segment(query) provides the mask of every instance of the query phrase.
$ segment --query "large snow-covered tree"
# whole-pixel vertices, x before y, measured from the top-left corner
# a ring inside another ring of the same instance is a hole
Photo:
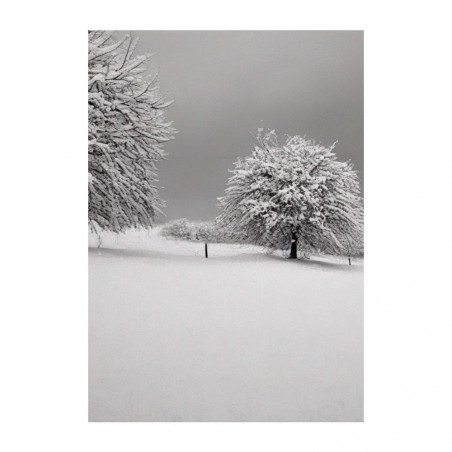
[[[129,227],[151,227],[155,215],[160,212],[162,205],[158,195],[156,163],[164,157],[163,144],[172,138],[175,131],[165,119],[164,109],[172,102],[166,102],[160,92],[155,76],[146,75],[146,63],[152,55],[133,56],[138,40],[126,35],[118,40],[112,31],[89,31],[88,63],[88,142],[89,224],[93,231],[106,230],[118,233]]]
[[[259,130],[256,145],[251,155],[236,162],[223,197],[219,199],[220,214],[217,221],[238,234],[245,235],[251,242],[275,249],[290,250],[290,258],[298,258],[298,251],[307,256],[314,251],[348,255],[354,250],[361,248],[363,233],[363,206],[357,174],[350,162],[339,162],[334,151],[335,144],[327,147],[300,136],[286,137],[280,144],[276,132]]]

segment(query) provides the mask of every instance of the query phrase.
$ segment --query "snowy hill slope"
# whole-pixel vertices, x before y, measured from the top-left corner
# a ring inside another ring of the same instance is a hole
[[[204,259],[204,244],[169,240],[159,236],[158,229],[151,231],[131,231],[121,236],[105,234],[100,250],[95,236],[89,236],[89,309],[90,421],[363,421],[363,263],[354,259],[352,267],[344,258],[314,258],[309,261],[291,261],[275,255],[267,255],[259,247],[219,244],[209,244],[209,259]]]

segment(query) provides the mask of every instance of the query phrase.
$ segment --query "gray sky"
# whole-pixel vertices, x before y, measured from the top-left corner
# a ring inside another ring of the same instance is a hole
[[[253,149],[254,137],[259,126],[274,129],[280,134],[300,134],[329,145],[338,140],[336,151],[340,160],[352,160],[363,185],[363,31],[136,31],[132,34],[141,38],[135,54],[155,53],[149,70],[159,69],[161,89],[176,102],[167,109],[167,118],[172,121],[179,132],[174,140],[166,145],[168,160],[159,164],[161,195],[167,202],[165,221],[183,217],[193,220],[209,220],[217,216],[216,198],[222,195],[234,161],[239,157],[249,155]]]

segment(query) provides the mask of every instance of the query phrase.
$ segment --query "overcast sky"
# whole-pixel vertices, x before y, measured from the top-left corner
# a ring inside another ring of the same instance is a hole
[[[141,38],[135,54],[155,52],[149,71],[158,69],[161,88],[175,102],[167,111],[167,118],[173,122],[178,132],[176,139],[166,145],[168,160],[159,164],[159,174],[162,198],[167,201],[165,221],[185,217],[192,220],[209,220],[217,216],[216,198],[222,195],[235,159],[251,154],[257,128],[261,126],[274,129],[280,134],[300,134],[329,145],[338,140],[336,151],[340,160],[352,160],[363,184],[363,32],[359,31],[262,31],[241,32],[229,31],[133,31],[133,35]]]

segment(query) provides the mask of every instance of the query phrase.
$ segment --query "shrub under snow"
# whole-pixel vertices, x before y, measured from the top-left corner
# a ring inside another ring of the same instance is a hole
[[[228,243],[235,242],[246,243],[246,238],[230,232],[215,221],[203,222],[191,222],[185,218],[183,218],[171,222],[164,225],[161,230],[161,235],[165,237],[179,240],[198,241],[214,243]]]

